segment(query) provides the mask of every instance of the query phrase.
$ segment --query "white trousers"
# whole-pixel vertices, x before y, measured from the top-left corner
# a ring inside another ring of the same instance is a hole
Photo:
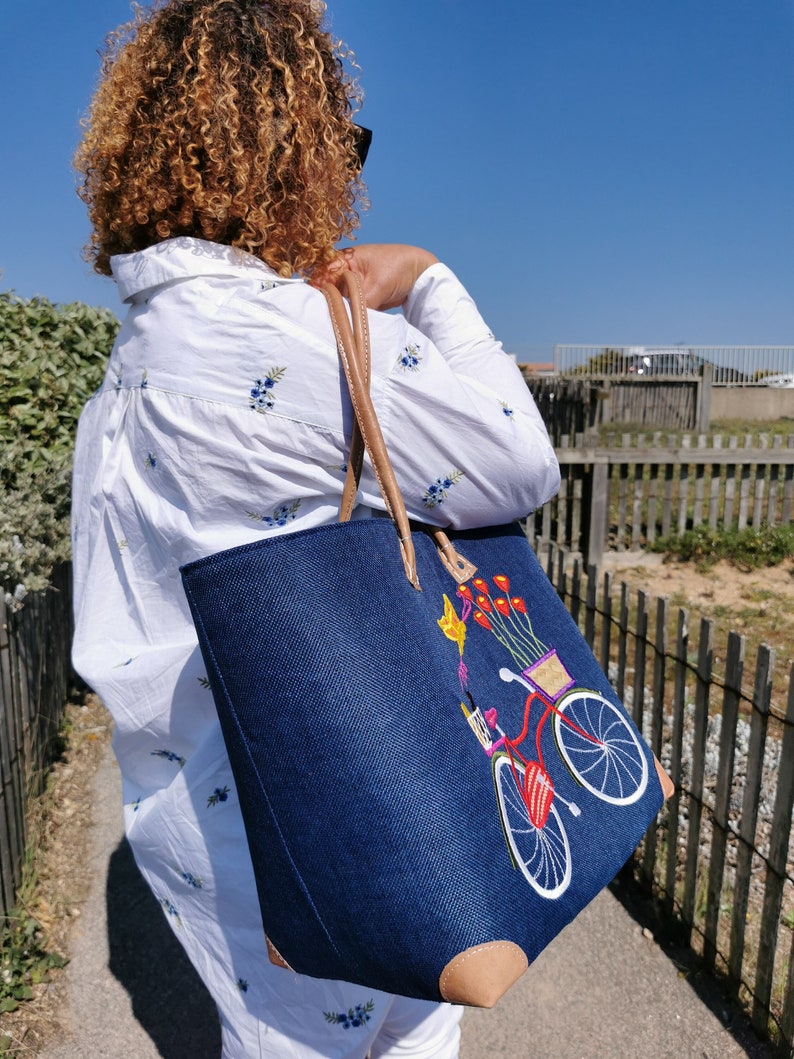
[[[362,1033],[362,1026],[352,1027],[341,1041],[331,1026],[324,1042],[307,1039],[301,1031],[289,1035],[289,1028],[282,1024],[280,1033],[272,1026],[260,1025],[259,1048],[252,1052],[250,1036],[245,1044],[237,1034],[224,1030],[222,1059],[339,1059],[458,1059],[462,1008],[376,993],[378,999],[377,1007],[382,1017],[377,1021],[373,1018]]]
[[[372,1045],[371,1059],[444,1059],[458,1059],[462,1008],[446,1005],[426,1005],[400,997],[395,997]]]
[[[144,801],[126,803],[127,831],[138,865],[163,909],[166,918],[216,1003],[222,1027],[223,1059],[393,1059],[457,1059],[461,1008],[404,998],[344,982],[316,979],[272,966],[267,956],[255,884],[243,827],[227,757],[219,735],[212,746],[209,741],[184,764],[167,762],[177,773],[170,785]]]

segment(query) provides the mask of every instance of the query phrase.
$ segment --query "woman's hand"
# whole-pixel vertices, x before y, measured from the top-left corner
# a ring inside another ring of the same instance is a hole
[[[378,310],[385,310],[403,305],[420,274],[438,260],[432,253],[418,247],[400,244],[367,244],[343,249],[337,258],[327,266],[312,275],[310,283],[318,288],[329,282],[336,285],[339,275],[346,269],[356,273],[360,279],[367,307]]]

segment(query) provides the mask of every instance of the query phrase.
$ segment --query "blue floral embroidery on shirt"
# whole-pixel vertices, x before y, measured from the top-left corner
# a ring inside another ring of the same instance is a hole
[[[297,500],[290,505],[284,504],[274,509],[271,515],[263,515],[259,513],[251,511],[247,512],[248,518],[256,521],[260,521],[270,528],[278,526],[284,526],[289,522],[294,520],[301,501]]]
[[[162,897],[160,899],[160,903],[169,916],[175,919],[179,924],[181,922],[178,910],[168,898]]]
[[[190,872],[174,869],[182,880],[184,882],[193,889],[203,889],[203,882],[201,878],[195,876]]]
[[[121,369],[116,375],[116,380],[114,385],[114,389],[116,393],[120,392],[123,387],[123,375]]]
[[[419,370],[419,366],[422,360],[420,353],[421,346],[417,343],[409,343],[401,354],[398,359],[398,364],[403,371],[410,371],[414,372]]]
[[[249,988],[249,984],[247,980],[240,977],[236,981],[236,986],[238,990],[242,993],[247,993]]]
[[[140,795],[134,802],[130,803],[130,807],[134,813],[138,811],[142,800]]]
[[[500,406],[501,404],[503,414],[507,419],[513,419],[514,415],[514,411],[505,401],[500,401]]]
[[[154,452],[148,451],[145,462],[145,466],[147,470],[152,469],[156,469],[158,457]]]
[[[272,392],[275,386],[282,378],[286,370],[285,368],[274,367],[262,378],[255,380],[254,384],[249,393],[249,404],[252,409],[263,414],[275,405],[275,396]]]
[[[144,369],[141,380],[140,387],[142,389],[146,389],[148,386],[148,377],[146,369]]]
[[[216,806],[220,803],[227,801],[231,789],[227,786],[222,787],[224,788],[216,787],[210,796],[208,797],[207,806],[212,807]]]
[[[116,664],[113,668],[122,668],[131,665],[137,656],[132,656],[121,662]]]
[[[453,470],[445,477],[439,477],[428,488],[424,493],[423,500],[425,507],[432,508],[439,506],[447,499],[448,493],[452,486],[458,483],[463,476],[464,472],[457,470]]]
[[[165,749],[150,752],[150,756],[156,756],[173,763],[178,763],[181,769],[186,763],[186,759],[172,751]]]
[[[333,1024],[342,1026],[345,1030],[352,1028],[360,1028],[370,1021],[372,1013],[374,1009],[374,1000],[370,1000],[365,1004],[359,1004],[345,1012],[336,1013],[330,1012],[323,1012],[324,1016],[327,1022]]]
[[[207,677],[205,676],[199,676],[197,679],[200,685],[204,689],[209,689],[211,685]]]

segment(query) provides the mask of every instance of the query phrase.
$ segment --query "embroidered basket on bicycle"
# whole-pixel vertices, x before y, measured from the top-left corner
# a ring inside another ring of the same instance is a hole
[[[567,691],[574,686],[574,679],[565,667],[556,650],[552,649],[537,661],[527,668],[525,672],[527,677],[533,681],[538,687],[542,691],[555,702]]]

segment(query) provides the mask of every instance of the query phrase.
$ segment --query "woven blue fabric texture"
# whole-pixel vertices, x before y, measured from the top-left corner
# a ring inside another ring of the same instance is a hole
[[[478,568],[475,577],[460,587],[439,561],[433,540],[420,530],[414,533],[421,592],[407,582],[390,520],[377,518],[330,525],[265,540],[202,559],[181,570],[239,790],[267,934],[292,969],[316,977],[341,979],[413,997],[439,1000],[439,972],[457,953],[491,940],[512,940],[532,959],[609,882],[633,851],[663,800],[653,760],[524,537],[515,526],[452,535],[457,549]]]

